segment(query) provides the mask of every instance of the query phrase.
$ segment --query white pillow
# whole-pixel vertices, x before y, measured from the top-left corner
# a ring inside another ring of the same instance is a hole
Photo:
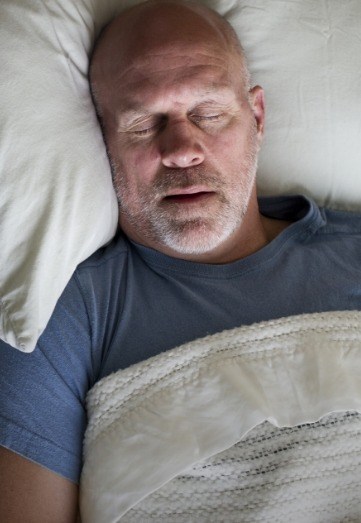
[[[53,312],[56,302],[78,264],[114,235],[117,221],[117,205],[112,187],[109,167],[88,89],[86,49],[90,47],[91,25],[87,26],[72,0],[47,1],[19,0],[1,0],[0,5],[0,64],[0,163],[1,167],[0,194],[0,292],[1,302],[0,335],[7,343],[27,352],[32,351]]]
[[[1,218],[0,241],[0,338],[23,351],[31,351],[49,319],[57,300],[78,264],[111,238],[116,229],[117,207],[104,145],[89,94],[87,79],[88,57],[93,42],[101,27],[123,9],[140,2],[136,0],[2,0],[0,7],[1,37],[0,98],[3,102],[0,117],[0,155],[1,175],[0,214]],[[267,112],[266,135],[259,165],[259,189],[261,194],[308,193],[320,203],[336,207],[361,209],[361,127],[360,123],[361,61],[361,42],[359,35],[361,4],[358,0],[325,3],[308,0],[271,1],[267,0],[210,0],[202,2],[218,10],[232,22],[240,36],[248,58],[254,82],[262,85],[266,90]]]
[[[258,180],[259,192],[263,194],[280,194],[303,193],[312,196],[319,204],[351,210],[361,210],[361,4],[358,0],[329,1],[301,0],[277,1],[263,0],[233,1],[234,10],[229,13],[229,17],[241,38],[249,60],[253,83],[259,83],[266,91],[266,134],[260,158]]]

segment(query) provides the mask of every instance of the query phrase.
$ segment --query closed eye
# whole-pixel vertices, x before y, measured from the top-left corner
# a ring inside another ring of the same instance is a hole
[[[137,126],[135,126],[129,130],[131,134],[138,136],[143,136],[150,135],[157,132],[158,131],[165,125],[166,120],[167,119],[163,118],[152,119],[151,121],[145,122]]]
[[[152,127],[144,129],[136,130],[131,131],[132,133],[138,136],[143,136],[149,134],[155,130],[156,126],[152,126]]]
[[[198,115],[193,114],[191,117],[196,120],[202,121],[203,120],[207,121],[218,120],[224,115],[222,114],[203,115]]]
[[[213,114],[192,114],[190,118],[194,123],[195,124],[201,128],[208,129],[212,129],[217,127],[213,127],[221,124],[224,122],[224,113],[215,113]]]

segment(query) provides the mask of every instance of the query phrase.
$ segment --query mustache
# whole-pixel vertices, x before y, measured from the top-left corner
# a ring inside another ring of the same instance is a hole
[[[160,193],[166,193],[173,189],[184,189],[196,185],[205,185],[218,190],[221,186],[221,178],[217,172],[209,172],[209,170],[201,166],[196,166],[184,169],[180,168],[163,170],[159,173],[154,181],[153,186],[156,191]]]

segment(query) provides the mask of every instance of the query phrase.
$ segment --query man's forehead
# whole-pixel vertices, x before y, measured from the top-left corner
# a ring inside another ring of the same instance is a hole
[[[117,88],[123,86],[128,86],[133,89],[154,85],[157,86],[161,84],[167,86],[169,83],[176,82],[182,85],[186,82],[195,84],[195,89],[197,82],[210,85],[214,82],[228,81],[237,67],[238,64],[228,56],[222,53],[217,53],[212,49],[193,49],[193,52],[185,53],[182,48],[174,48],[166,49],[161,53],[157,54],[151,53],[142,55],[139,59],[135,59],[127,63],[121,62],[114,64],[112,70],[109,70],[109,82],[114,82]]]
[[[136,46],[130,47],[129,43],[115,50],[104,58],[104,70],[110,81],[114,80],[129,83],[133,81],[146,81],[157,75],[164,73],[175,75],[179,69],[182,77],[186,74],[193,75],[195,69],[206,73],[206,69],[215,68],[225,71],[235,64],[235,56],[223,45],[211,38],[187,39],[182,34],[167,40],[154,40],[148,45],[144,42],[139,42]]]

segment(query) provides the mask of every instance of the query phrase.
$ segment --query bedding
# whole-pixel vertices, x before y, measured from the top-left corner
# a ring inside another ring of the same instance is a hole
[[[87,80],[88,62],[94,40],[103,25],[123,9],[138,2],[134,0],[2,0],[0,7],[0,49],[2,66],[0,70],[0,98],[3,102],[0,117],[0,160],[1,170],[0,217],[0,337],[21,351],[32,351],[75,267],[114,235],[117,224],[117,205],[104,145],[91,100]],[[361,42],[359,35],[361,4],[356,0],[339,2],[306,0],[251,0],[207,0],[203,2],[224,14],[234,26],[240,36],[247,54],[254,82],[265,87],[267,104],[266,136],[260,158],[258,183],[261,194],[305,193],[313,196],[318,203],[345,209],[361,209],[360,98]]]
[[[84,523],[164,521],[297,522],[359,521],[361,517],[359,489],[361,477],[360,439],[361,427],[361,361],[359,357],[361,312],[343,311],[300,315],[241,327],[194,341],[117,372],[98,382],[88,394],[87,403],[89,422],[84,444],[84,463],[81,485],[81,516]]]

